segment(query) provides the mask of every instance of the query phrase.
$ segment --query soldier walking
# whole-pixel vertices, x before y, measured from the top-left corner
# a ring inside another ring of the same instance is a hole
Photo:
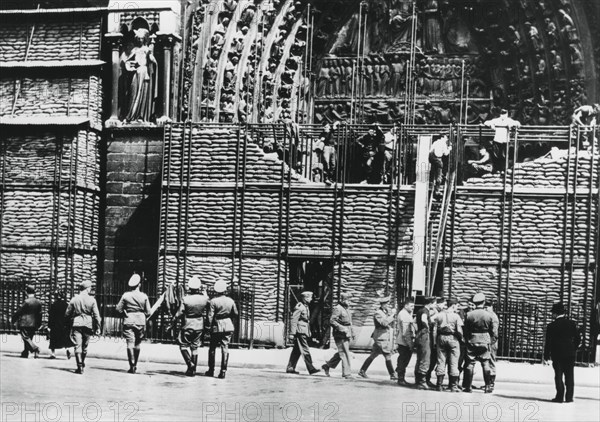
[[[209,303],[209,298],[201,289],[202,285],[200,280],[197,276],[193,276],[188,281],[188,294],[184,297],[180,307],[173,318],[172,323],[173,325],[177,319],[183,319],[183,323],[177,338],[181,353],[188,368],[185,375],[193,377],[196,373],[198,358],[198,349],[201,345],[204,325],[205,310]]]
[[[322,365],[322,368],[328,377],[330,368],[336,368],[340,361],[342,362],[342,375],[344,379],[352,379],[350,359],[350,351],[349,349],[350,341],[354,339],[352,328],[352,318],[349,306],[351,297],[350,293],[345,292],[340,294],[340,302],[334,309],[330,320],[333,332],[333,336],[338,350],[329,361]]]
[[[145,337],[146,321],[151,312],[151,306],[147,295],[140,290],[141,278],[139,274],[133,274],[128,281],[128,285],[130,290],[124,293],[116,307],[116,311],[124,315],[123,328],[123,336],[126,340],[127,346],[127,352],[129,367],[128,373],[135,374],[137,370],[137,364],[141,349],[141,342]]]
[[[66,319],[71,321],[71,339],[75,346],[74,348],[77,367],[76,374],[83,374],[85,366],[85,360],[90,337],[95,334],[99,335],[100,331],[101,321],[100,315],[96,300],[89,295],[92,285],[91,281],[85,281],[79,284],[80,293],[72,298],[68,305],[65,315]]]
[[[406,369],[412,356],[414,347],[414,334],[416,330],[415,325],[413,320],[414,300],[409,298],[404,301],[403,309],[398,314],[396,324],[396,339],[398,351],[397,365],[398,381],[398,385],[408,385],[405,379]]]
[[[42,303],[35,296],[35,287],[31,285],[27,285],[26,288],[27,298],[21,306],[12,317],[12,320],[16,325],[20,332],[20,334],[24,344],[24,349],[20,356],[23,358],[28,358],[30,352],[34,352],[34,358],[38,359],[40,350],[38,346],[33,342],[33,338],[37,329],[42,325]]]
[[[437,350],[436,341],[432,331],[433,326],[430,326],[431,339],[431,343],[430,364],[425,377],[426,383],[428,387],[432,388],[436,388],[436,384],[431,382],[431,377],[436,368],[437,362]],[[435,305],[429,309],[430,320],[432,320],[436,314],[443,311],[447,308],[446,299],[442,297],[435,297]]]
[[[210,300],[209,311],[209,328],[211,332],[208,363],[209,369],[205,372],[205,376],[214,377],[216,347],[220,347],[221,351],[221,369],[217,378],[223,379],[225,378],[228,365],[229,354],[228,347],[234,330],[233,319],[238,319],[238,312],[234,300],[225,295],[227,288],[227,282],[223,280],[218,280],[214,285],[214,291],[218,295]]]
[[[431,322],[430,313],[435,307],[435,298],[430,297],[425,299],[425,306],[418,311],[416,317],[417,332],[415,342],[416,346],[417,358],[415,369],[415,387],[420,390],[425,390],[429,389],[426,383],[426,376],[431,364],[431,330],[430,332]]]
[[[309,374],[315,374],[321,371],[314,367],[308,344],[308,339],[311,335],[310,326],[310,311],[309,306],[313,298],[313,292],[309,291],[305,291],[301,293],[301,301],[297,303],[292,315],[291,322],[290,336],[293,343],[293,347],[287,367],[286,372],[292,374],[300,374],[295,369],[300,356],[302,356]]]
[[[463,321],[457,313],[458,302],[454,299],[450,299],[446,310],[436,314],[432,321],[433,327],[434,338],[437,344],[437,370],[436,368],[437,382],[436,387],[437,391],[442,391],[446,366],[448,362],[448,368],[449,382],[448,391],[455,392],[459,392],[458,384],[459,374],[458,364],[460,355],[460,343],[463,337]]]
[[[481,362],[485,382],[484,393],[492,393],[495,381],[495,377],[490,374],[491,345],[498,337],[498,325],[494,323],[492,315],[484,309],[485,296],[481,293],[478,293],[473,296],[473,302],[476,308],[468,314],[465,323],[465,335],[467,343],[466,367],[463,382],[464,392],[472,392],[472,383],[474,366],[476,361]]]
[[[391,310],[389,306],[390,300],[390,296],[380,298],[380,307],[376,312],[373,318],[375,328],[371,336],[374,342],[370,356],[366,359],[361,368],[358,375],[364,378],[368,378],[366,372],[374,359],[380,355],[384,356],[387,369],[391,380],[398,380],[392,363],[393,341],[393,326],[395,322],[395,310]]]
[[[496,361],[498,346],[498,337],[490,344],[490,357],[491,355],[490,364],[490,374],[492,378],[491,387],[493,389],[495,385],[496,369]],[[494,311],[493,304],[490,300],[486,300],[485,304],[485,308],[492,316],[494,324],[499,327],[499,319],[497,315]]]
[[[550,401],[560,403],[564,401],[568,403],[573,402],[574,392],[574,368],[576,357],[576,351],[579,346],[581,339],[579,330],[575,323],[566,317],[566,311],[562,303],[557,303],[552,306],[551,312],[555,320],[548,325],[546,332],[546,338],[543,363],[546,365],[551,358],[555,376],[556,396]],[[566,386],[566,396],[565,393],[565,384]]]

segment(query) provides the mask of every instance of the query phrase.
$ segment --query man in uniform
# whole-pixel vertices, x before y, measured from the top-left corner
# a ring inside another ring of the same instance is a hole
[[[463,322],[457,312],[458,302],[454,299],[450,299],[446,310],[437,314],[433,319],[433,328],[434,338],[437,344],[437,368],[436,372],[437,378],[437,382],[436,387],[437,391],[442,391],[446,364],[448,362],[449,385],[448,390],[452,392],[459,392],[458,384],[459,374],[458,364],[460,353],[460,346],[459,341],[462,341],[463,330],[462,332]]]
[[[494,323],[492,315],[484,309],[485,296],[481,293],[478,293],[473,296],[473,302],[476,308],[468,314],[465,323],[465,335],[467,343],[466,367],[463,381],[464,392],[472,392],[471,388],[475,361],[481,362],[485,383],[485,393],[489,393],[493,392],[493,386],[496,378],[490,374],[490,365],[491,355],[490,353],[491,345],[498,337],[498,325]]]
[[[215,360],[215,356],[217,345],[221,350],[221,369],[218,378],[223,379],[226,375],[229,357],[228,346],[234,330],[233,319],[238,319],[238,312],[234,301],[225,295],[227,288],[227,282],[223,280],[218,280],[214,286],[214,291],[218,295],[210,300],[209,315],[209,329],[211,329],[211,334],[209,350],[208,369],[205,373],[205,376],[214,376]]]
[[[490,364],[490,374],[494,380],[491,384],[491,388],[493,389],[495,380],[496,372],[496,359],[498,347],[498,338],[496,338],[490,346],[490,357],[491,355]],[[499,319],[497,315],[494,311],[493,304],[491,300],[486,300],[485,304],[485,308],[492,316],[494,324],[499,327]]]
[[[308,344],[308,339],[311,335],[310,328],[310,313],[309,306],[314,294],[310,291],[305,291],[301,293],[301,301],[297,303],[291,318],[291,322],[290,339],[293,343],[293,347],[287,367],[286,372],[293,374],[298,374],[295,368],[300,356],[302,356],[309,374],[314,374],[321,371],[314,367]]]
[[[398,350],[397,366],[398,380],[398,385],[408,385],[405,379],[406,369],[411,359],[414,347],[414,335],[416,328],[413,320],[414,300],[409,298],[404,301],[404,307],[398,314],[396,324],[396,338]]]
[[[128,373],[135,374],[137,370],[137,364],[140,353],[141,342],[145,338],[146,320],[151,312],[151,306],[147,295],[140,291],[141,277],[137,274],[133,274],[130,278],[128,284],[130,290],[124,293],[116,307],[116,311],[124,315],[123,328],[123,336],[126,340],[128,361],[130,367]]]
[[[415,378],[416,388],[420,390],[427,390],[426,376],[431,363],[431,335],[430,328],[431,324],[430,313],[435,308],[436,300],[434,297],[429,297],[425,299],[425,305],[417,312],[416,319],[417,331],[415,345],[416,343],[417,361],[415,367]]]
[[[38,359],[40,350],[38,346],[33,342],[33,338],[37,329],[42,325],[42,303],[35,296],[35,287],[31,285],[27,285],[26,288],[27,298],[21,306],[13,316],[12,321],[17,325],[24,344],[24,349],[20,356],[23,358],[28,358],[30,352],[34,352],[34,358]]]
[[[375,358],[381,354],[383,354],[388,372],[391,380],[397,380],[394,368],[391,360],[393,349],[393,327],[395,320],[395,310],[391,310],[389,306],[390,296],[380,298],[380,307],[376,312],[373,319],[375,328],[371,336],[374,342],[370,356],[366,359],[361,368],[358,375],[364,378],[368,378],[366,372]]]
[[[579,331],[575,323],[567,318],[563,303],[555,303],[552,308],[551,311],[555,320],[548,325],[546,333],[546,338],[544,354],[544,365],[551,359],[555,375],[556,396],[552,400],[552,402],[573,402],[574,390],[574,368],[576,356],[576,351],[579,346],[581,339]],[[566,397],[565,394],[565,383],[566,385]]]
[[[66,319],[71,320],[71,339],[75,346],[75,355],[77,367],[76,374],[82,374],[85,366],[85,360],[90,337],[95,334],[98,335],[100,331],[101,320],[96,300],[89,295],[92,285],[91,281],[85,281],[79,284],[80,293],[72,298],[67,308],[65,315]]]
[[[181,353],[188,368],[185,375],[195,377],[198,358],[198,349],[201,345],[204,323],[205,310],[209,302],[208,296],[203,292],[201,292],[201,280],[196,276],[189,278],[188,285],[189,293],[184,297],[180,307],[173,318],[173,325],[177,319],[183,318],[183,323],[177,339]]]
[[[436,368],[437,362],[437,349],[436,342],[435,338],[433,334],[433,327],[431,324],[430,327],[431,340],[430,347],[431,350],[430,355],[430,364],[425,377],[426,383],[428,387],[432,388],[436,388],[436,384],[431,382],[431,377]],[[435,305],[429,309],[429,316],[431,321],[437,313],[442,312],[447,308],[446,299],[443,297],[435,297]]]
[[[338,350],[329,361],[322,365],[322,368],[328,377],[330,368],[336,368],[340,361],[342,362],[342,375],[344,379],[352,379],[350,359],[350,351],[349,349],[350,341],[354,339],[352,327],[352,317],[349,308],[349,304],[351,296],[350,293],[345,292],[340,294],[340,302],[334,309],[330,321],[333,332],[333,336]]]

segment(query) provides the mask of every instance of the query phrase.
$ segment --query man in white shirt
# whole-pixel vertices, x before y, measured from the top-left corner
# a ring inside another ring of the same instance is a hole
[[[494,172],[500,171],[504,171],[506,159],[507,145],[509,138],[509,133],[510,129],[521,126],[520,122],[509,117],[507,109],[501,109],[499,117],[484,122],[483,125],[489,127],[495,131],[492,147],[492,156]]]
[[[444,134],[438,134],[433,137],[429,155],[429,161],[431,165],[431,177],[433,180],[433,187],[436,194],[440,193],[443,179],[443,157],[448,156],[451,150],[451,146],[448,146],[448,136]]]
[[[404,303],[404,307],[398,314],[396,322],[396,338],[398,350],[398,359],[397,363],[398,383],[400,385],[408,385],[405,379],[406,369],[412,356],[414,348],[414,341],[416,329],[413,318],[414,300],[409,298]]]

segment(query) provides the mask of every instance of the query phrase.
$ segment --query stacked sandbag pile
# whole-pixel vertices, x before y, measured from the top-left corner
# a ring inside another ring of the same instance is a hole
[[[589,185],[592,168],[591,164],[592,156],[590,152],[584,151],[579,151],[578,157],[573,149],[571,157],[565,156],[557,158],[540,158],[529,162],[517,163],[515,167],[515,186],[519,187],[540,188],[564,188],[567,175],[567,170],[570,165],[570,176],[569,185],[572,189],[573,183],[573,175],[577,164],[577,187],[581,188],[590,186]],[[473,185],[481,185],[503,187],[504,174],[495,173],[493,174],[487,174],[481,177],[468,179],[464,184],[468,186]],[[598,163],[599,157],[597,154],[594,159],[593,175],[594,181],[597,180]],[[507,174],[507,181],[510,185],[512,178],[513,170],[511,167]]]
[[[100,123],[100,115],[102,108],[101,83],[98,76],[85,76],[65,77],[24,77],[19,79],[20,90],[15,90],[16,84],[14,79],[7,78],[0,81],[2,97],[0,104],[0,115],[7,116],[23,117],[27,116],[44,117],[76,116],[83,117],[91,117],[93,127]],[[14,103],[15,95],[17,95],[17,99]]]
[[[15,22],[5,19],[0,29],[0,61],[20,61],[25,60],[26,51],[28,60],[41,60],[45,61],[54,60],[98,59],[102,34],[100,19],[81,16],[74,20],[71,15],[63,15],[56,18],[49,17],[49,15],[41,15],[40,19],[35,21],[34,27],[24,25],[22,21]],[[31,33],[33,28],[33,40],[28,49],[28,39]]]

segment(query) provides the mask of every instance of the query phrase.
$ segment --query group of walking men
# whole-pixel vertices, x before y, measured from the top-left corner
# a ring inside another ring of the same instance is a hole
[[[226,296],[227,282],[219,279],[214,285],[215,296],[210,300],[197,276],[189,278],[187,285],[188,293],[181,300],[172,318],[171,326],[181,319],[181,325],[176,339],[187,367],[186,375],[195,376],[198,359],[198,350],[206,331],[210,332],[210,342],[208,358],[208,368],[204,376],[214,376],[216,352],[218,346],[221,350],[221,369],[217,378],[225,378],[229,357],[228,347],[234,330],[233,320],[239,316],[234,300]],[[83,374],[90,337],[100,334],[101,320],[96,299],[90,295],[92,283],[87,280],[79,284],[79,293],[70,300],[64,314],[64,325],[70,337],[70,342],[61,342],[57,348],[68,347],[74,345],[77,368],[75,373]],[[128,282],[129,290],[123,294],[116,306],[116,311],[123,316],[123,336],[126,341],[129,373],[135,374],[141,350],[141,344],[146,335],[146,324],[158,307],[151,307],[148,296],[140,290],[142,279],[139,274],[133,274]],[[13,317],[13,321],[18,325],[24,344],[24,350],[20,356],[26,359],[31,351],[38,358],[40,349],[33,341],[33,336],[42,324],[42,302],[35,297],[35,286],[26,286],[28,297]],[[57,323],[53,325],[52,331],[58,331]],[[206,310],[208,310],[208,318],[205,324]]]
[[[446,371],[449,376],[448,391],[460,391],[471,392],[474,367],[476,362],[480,362],[483,369],[486,393],[493,393],[495,381],[495,360],[499,321],[490,303],[486,303],[484,294],[479,293],[473,296],[470,311],[459,310],[457,301],[453,299],[426,298],[424,306],[413,316],[415,304],[413,299],[407,299],[399,313],[390,307],[390,296],[379,299],[380,306],[373,316],[374,325],[372,350],[357,374],[368,379],[367,371],[371,364],[379,355],[383,355],[390,378],[407,387],[406,370],[412,356],[416,351],[415,388],[423,390],[433,388],[442,392]],[[352,379],[349,352],[350,341],[354,339],[350,307],[351,297],[350,293],[341,293],[339,302],[334,309],[330,320],[337,351],[330,360],[321,366],[326,375],[341,362],[343,378]],[[293,311],[290,336],[293,346],[286,373],[299,373],[294,369],[301,355],[304,359],[307,369],[311,375],[320,372],[313,363],[308,344],[310,336],[310,304],[314,293],[308,291],[301,293],[301,299]],[[398,352],[397,367],[393,365],[392,354]],[[462,389],[459,385],[459,376],[464,369]],[[437,382],[432,384],[430,377],[435,370]]]

